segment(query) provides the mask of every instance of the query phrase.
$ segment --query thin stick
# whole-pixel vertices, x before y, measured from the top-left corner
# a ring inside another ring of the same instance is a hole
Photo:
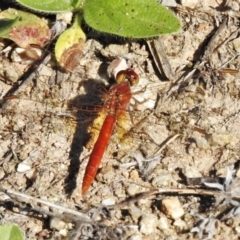
[[[195,195],[203,195],[216,196],[231,197],[233,199],[240,200],[240,196],[238,195],[234,195],[229,192],[222,192],[215,190],[214,192],[214,190],[196,189],[170,189],[172,188],[166,189],[160,189],[162,188],[158,189],[158,193],[176,193],[180,195],[190,194]]]
[[[176,139],[179,135],[180,134],[176,134],[168,138],[160,148],[160,149],[156,151],[153,155],[154,156],[159,155],[162,150],[168,145]]]
[[[67,213],[75,216],[79,218],[78,221],[91,222],[93,221],[87,216],[87,215],[72,209],[69,209],[65,207],[58,205],[55,204],[48,201],[33,197],[26,194],[22,193],[12,190],[8,190],[0,186],[0,191],[4,192],[6,194],[15,198],[21,199],[21,201],[26,202],[30,202],[32,201],[36,203],[40,203],[53,208],[56,209],[57,209],[65,213]]]
[[[195,189],[186,189],[168,188],[164,189],[162,188],[158,188],[160,189],[149,190],[151,191],[141,193],[136,196],[129,199],[123,201],[114,205],[108,205],[109,209],[118,209],[120,208],[129,206],[129,204],[134,203],[142,199],[148,198],[151,197],[156,194],[170,194],[175,193],[179,195],[202,195],[215,196],[230,197],[233,199],[240,200],[240,196],[238,195],[234,195],[229,192],[222,192],[215,190]]]

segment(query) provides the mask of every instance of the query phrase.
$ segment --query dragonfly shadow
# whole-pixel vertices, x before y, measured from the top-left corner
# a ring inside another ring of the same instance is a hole
[[[71,146],[69,157],[70,163],[68,170],[68,175],[65,181],[65,192],[69,195],[71,195],[73,191],[76,187],[76,181],[80,166],[81,162],[79,160],[83,151],[83,148],[86,144],[90,138],[90,134],[88,132],[88,128],[93,122],[93,120],[97,117],[99,109],[103,106],[103,101],[102,97],[104,92],[106,92],[106,88],[103,84],[95,80],[91,79],[83,82],[79,87],[83,87],[86,93],[85,95],[78,96],[68,102],[68,109],[71,110],[73,116],[77,123]]]

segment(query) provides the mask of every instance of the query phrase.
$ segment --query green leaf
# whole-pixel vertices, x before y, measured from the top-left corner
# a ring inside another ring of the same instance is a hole
[[[23,234],[21,230],[18,226],[11,224],[6,224],[1,226],[0,227],[0,240],[23,240],[25,239]]]
[[[64,12],[68,12],[76,10],[80,5],[83,0],[39,0],[41,1],[35,0],[16,0],[16,1],[24,6],[33,10],[39,11],[47,13],[47,12],[52,13]]]
[[[78,13],[75,18],[72,26],[61,34],[58,39],[55,46],[55,56],[61,67],[70,72],[74,71],[74,70],[77,66],[79,64],[79,60],[82,54],[82,50],[84,46],[86,38],[85,34],[81,28],[82,17],[82,13]]]
[[[19,46],[23,48],[30,48],[31,45],[37,45],[41,48],[50,38],[50,31],[47,25],[44,21],[33,14],[14,9],[9,9],[4,11],[0,12],[0,37],[10,39],[16,43]],[[8,19],[9,24],[3,26],[3,19]]]
[[[88,25],[97,30],[103,32],[110,33],[118,35],[125,37],[138,38],[145,38],[157,36],[163,34],[171,33],[179,31],[181,27],[180,21],[175,17],[173,13],[158,3],[154,0],[116,0],[112,1],[102,0],[86,0],[83,7],[84,19]]]

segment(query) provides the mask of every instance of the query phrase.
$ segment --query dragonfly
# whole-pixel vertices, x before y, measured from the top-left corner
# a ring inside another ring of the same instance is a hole
[[[80,192],[84,195],[87,193],[90,187],[93,182],[106,149],[110,140],[111,136],[116,130],[114,130],[115,126],[121,124],[120,122],[124,121],[124,115],[129,115],[129,109],[127,108],[132,99],[132,95],[136,96],[135,92],[139,90],[130,90],[130,88],[139,78],[133,69],[128,69],[119,72],[115,78],[117,83],[108,90],[103,91],[103,103],[94,104],[92,109],[80,109],[79,105],[73,107],[70,105],[71,114],[75,115],[74,112],[82,112],[83,115],[88,115],[93,110],[96,112],[92,115],[101,115],[98,110],[93,108],[101,108],[107,115],[101,126],[101,130],[98,137],[95,133],[87,147],[89,148],[93,148],[92,152],[89,158],[88,164],[85,170],[85,174],[83,178],[82,188]],[[55,130],[55,127],[50,126],[52,130],[49,136],[53,135],[57,131],[58,131],[57,135],[62,135],[58,141],[51,140],[49,147],[49,149],[54,145],[58,147],[64,137],[70,142],[72,137],[75,133],[72,129],[68,120],[67,123],[59,130]],[[37,102],[32,103],[28,102],[22,109],[27,109],[26,111],[34,112],[34,108],[36,108]],[[53,153],[53,150],[47,153],[46,159],[48,158],[49,154],[56,155],[56,159],[61,154],[61,145],[59,151],[60,153]],[[41,138],[41,134],[36,134],[39,138],[34,140],[35,144],[41,145]],[[149,95],[150,90],[145,89],[138,95],[143,95],[148,92]],[[25,99],[21,96],[16,100],[21,104]],[[43,111],[57,112],[52,110],[54,107],[48,107]],[[66,116],[60,112],[58,115],[63,116],[67,121],[68,113],[66,113]],[[58,125],[59,120],[56,120],[54,116],[54,122],[49,123],[50,125],[54,125],[56,121]],[[18,107],[15,107],[14,113],[18,111]],[[91,125],[87,131],[92,131]],[[152,90],[157,87],[151,86]],[[80,134],[85,135],[82,130]],[[45,119],[41,119],[42,122],[45,122]],[[77,124],[73,123],[73,128]],[[39,101],[41,105],[44,102]],[[62,91],[66,91],[63,87]],[[66,103],[66,99],[62,100]],[[125,119],[125,121],[129,121],[129,119]],[[14,100],[8,100],[13,102]],[[25,159],[22,156],[21,159]],[[159,88],[159,83],[157,85]]]
[[[126,109],[129,103],[132,96],[130,86],[137,84],[139,77],[134,71],[133,69],[129,68],[128,69],[117,72],[116,81],[119,83],[111,87],[107,94],[107,98],[105,101],[105,106],[107,110],[107,115],[104,121],[100,132],[89,159],[88,164],[86,168],[82,186],[82,193],[84,196],[87,192],[95,177],[100,164],[104,153],[109,141],[114,129],[116,122],[119,117]]]

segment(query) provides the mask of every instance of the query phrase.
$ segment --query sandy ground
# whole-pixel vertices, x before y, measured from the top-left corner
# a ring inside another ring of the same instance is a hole
[[[220,4],[215,1],[182,1],[182,5],[173,9],[182,21],[183,29],[179,34],[160,37],[154,40],[132,42],[110,36],[90,32],[78,69],[72,74],[63,73],[54,66],[53,61],[45,61],[31,67],[23,63],[16,63],[11,60],[10,53],[0,56],[0,89],[3,96],[9,91],[18,98],[5,101],[3,97],[0,123],[0,171],[1,187],[14,192],[10,195],[1,193],[1,223],[15,222],[26,233],[26,239],[127,239],[131,240],[152,239],[238,239],[240,228],[237,211],[239,204],[239,151],[240,133],[239,70],[240,66],[239,9],[239,1],[224,1]],[[129,110],[131,117],[125,121],[131,122],[131,129],[127,131],[121,139],[118,138],[118,122],[95,180],[85,198],[81,194],[82,180],[91,149],[86,147],[89,137],[89,128],[93,123],[101,103],[102,85],[107,83],[107,67],[111,61],[120,56],[126,58],[128,65],[138,73],[144,85],[135,89]],[[149,45],[152,49],[164,48],[166,56],[159,51],[160,59],[150,53]],[[154,107],[147,105],[145,100],[136,100],[144,94]],[[5,49],[9,42],[1,41],[1,49]],[[18,85],[16,92],[11,90]],[[58,217],[66,221],[61,223]],[[16,196],[19,192],[25,195]]]

